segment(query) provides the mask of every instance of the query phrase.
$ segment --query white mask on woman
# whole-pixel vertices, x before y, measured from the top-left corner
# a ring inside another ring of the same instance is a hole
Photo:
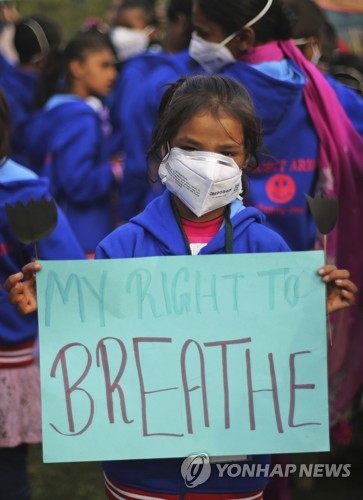
[[[194,31],[192,35],[189,47],[189,56],[196,61],[209,73],[215,73],[219,71],[228,64],[236,62],[236,60],[231,52],[226,46],[237,34],[236,32],[232,34],[219,43],[210,42],[205,40],[197,35]]]
[[[119,61],[124,61],[145,51],[149,45],[149,32],[147,29],[143,30],[133,29],[121,26],[114,28],[110,33],[110,39],[115,48],[117,56]]]
[[[226,65],[236,62],[236,59],[226,46],[232,39],[236,37],[239,31],[233,33],[219,43],[209,42],[200,37],[193,31],[189,49],[189,56],[196,61],[209,73],[215,73],[220,71]],[[267,0],[265,7],[252,19],[244,25],[245,28],[250,27],[257,23],[268,11],[273,3],[273,0]]]
[[[173,147],[165,157],[159,166],[159,174],[161,181],[166,187],[173,194],[198,217],[218,208],[228,205],[238,197],[242,190],[241,170],[233,159],[217,153],[196,151],[187,151]]]

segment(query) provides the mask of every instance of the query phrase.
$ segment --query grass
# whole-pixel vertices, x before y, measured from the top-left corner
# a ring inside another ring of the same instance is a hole
[[[104,500],[105,496],[103,486],[103,478],[99,462],[68,463],[46,464],[42,463],[42,452],[41,445],[29,446],[28,467],[32,490],[32,500]]]

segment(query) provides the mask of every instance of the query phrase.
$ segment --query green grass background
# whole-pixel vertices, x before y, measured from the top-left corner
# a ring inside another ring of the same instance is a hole
[[[105,498],[102,473],[100,464],[95,462],[43,464],[42,459],[42,450],[41,445],[33,445],[29,447],[28,467],[32,490],[32,500],[104,500]]]

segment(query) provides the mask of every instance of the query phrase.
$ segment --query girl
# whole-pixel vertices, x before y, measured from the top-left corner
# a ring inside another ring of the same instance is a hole
[[[246,90],[233,80],[218,76],[197,76],[179,81],[168,90],[161,105],[159,122],[154,135],[154,141],[150,152],[157,158],[163,157],[158,171],[167,188],[163,195],[150,203],[144,211],[127,224],[117,229],[101,242],[96,251],[96,258],[124,258],[160,256],[289,251],[288,247],[281,237],[263,224],[263,216],[257,209],[244,207],[239,195],[245,188],[245,172],[256,165],[256,155],[260,142],[259,125]],[[193,493],[187,493],[180,474],[181,459],[114,461],[103,463],[107,497],[111,499],[157,498],[162,499],[261,499],[268,478],[254,477],[234,479],[218,477],[218,468],[213,464],[211,478],[203,485],[193,488]],[[319,270],[324,282],[329,283],[328,312],[353,304],[356,289],[347,272],[338,270],[333,266],[326,266]],[[8,278],[6,288],[10,293],[10,300],[23,312],[35,311],[34,274],[41,267],[33,262],[24,269],[26,281],[22,282],[23,272]],[[269,456],[250,457],[251,463],[268,464]],[[189,182],[179,182],[185,178]]]
[[[38,173],[49,178],[51,193],[63,208],[78,239],[86,253],[92,254],[97,244],[113,227],[110,196],[113,183],[119,174],[120,162],[116,159],[109,161],[106,138],[110,131],[105,111],[99,98],[107,95],[110,91],[116,76],[114,56],[107,37],[97,32],[91,31],[78,35],[69,42],[64,51],[53,55],[39,80],[38,104],[44,107],[23,125],[18,131],[19,141],[23,150],[27,155],[30,166],[36,170],[42,166]]]
[[[34,258],[34,246],[21,244],[17,242],[9,227],[5,208],[6,204],[15,205],[20,202],[26,204],[32,199],[37,201],[44,197],[49,197],[48,185],[45,179],[40,179],[31,171],[8,159],[9,151],[8,112],[4,96],[0,92],[0,275],[0,315],[1,319],[0,338],[0,491],[0,499],[15,498],[21,500],[30,499],[26,460],[28,444],[41,442],[40,391],[38,366],[35,361],[35,344],[37,336],[37,318],[33,315],[28,317],[20,316],[8,303],[3,285],[6,277]],[[57,227],[49,238],[37,243],[38,253],[43,259],[83,259],[84,255],[63,214],[59,210]]]
[[[20,19],[15,25],[14,42],[14,46],[18,56],[18,64],[8,64],[1,54],[0,57],[0,64],[1,68],[0,77],[0,86],[2,91],[5,95],[9,105],[11,126],[11,134],[14,135],[18,124],[25,120],[34,110],[34,103],[37,80],[40,72],[43,68],[45,64],[50,52],[57,49],[62,42],[60,31],[58,25],[44,16],[37,15]],[[16,152],[12,147],[12,153],[13,157]]]

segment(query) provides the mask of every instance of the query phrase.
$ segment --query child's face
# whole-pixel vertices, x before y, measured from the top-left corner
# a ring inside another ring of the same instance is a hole
[[[84,98],[90,95],[106,96],[111,90],[117,75],[115,64],[115,59],[111,51],[107,49],[88,53],[83,61],[74,61],[73,73],[74,77],[78,84],[82,86],[83,92],[81,92]]]
[[[124,9],[120,15],[119,14],[117,25],[127,27],[132,29],[143,30],[148,26],[149,22],[147,14],[142,8],[132,8]]]
[[[244,132],[241,123],[221,110],[219,116],[212,115],[208,110],[204,110],[182,125],[171,142],[171,147],[176,147],[188,151],[200,151],[218,153],[232,158],[242,170],[245,163]]]

